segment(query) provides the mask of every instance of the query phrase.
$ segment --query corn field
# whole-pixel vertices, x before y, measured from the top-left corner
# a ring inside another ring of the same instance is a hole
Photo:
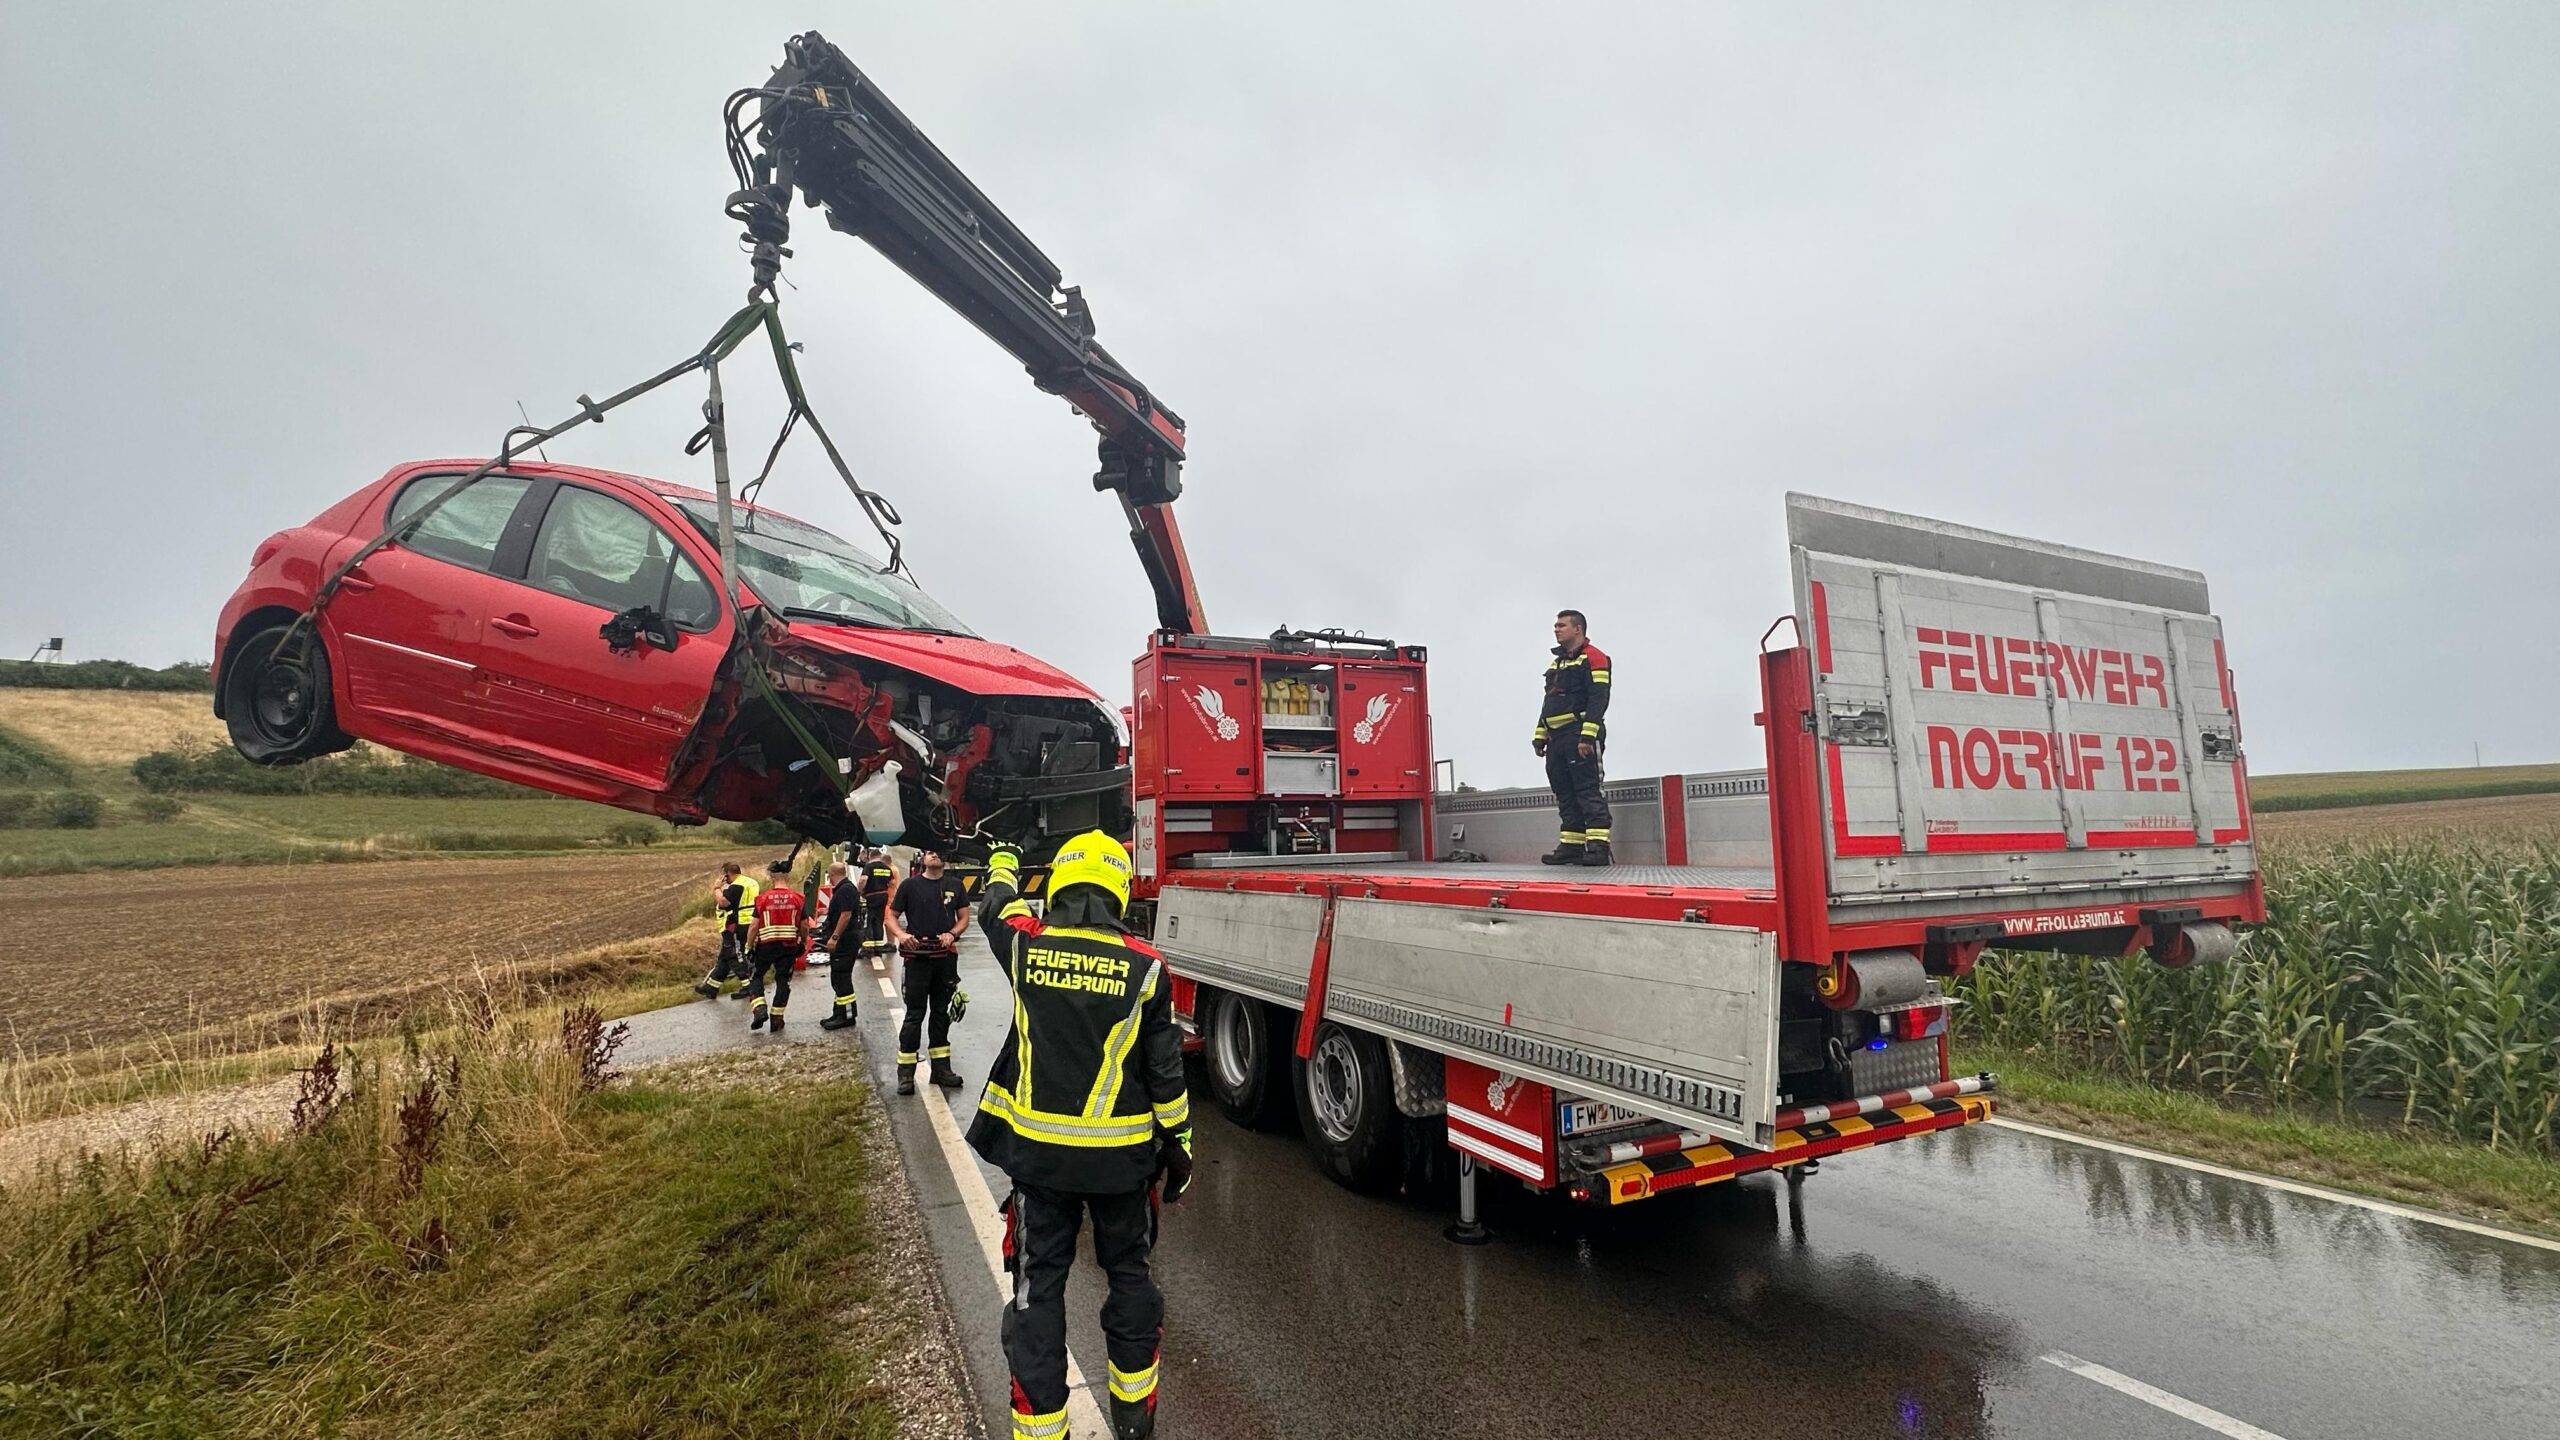
[[[2182,971],[2165,970],[2144,956],[2109,958],[2030,952],[1989,954],[1959,989],[1958,1038],[2161,1086],[2361,1117],[2395,1118],[2404,1125],[2508,1150],[2560,1155],[2560,845],[2498,849],[2418,843],[2328,850],[2278,850],[2265,858],[2269,919],[2229,962]]]

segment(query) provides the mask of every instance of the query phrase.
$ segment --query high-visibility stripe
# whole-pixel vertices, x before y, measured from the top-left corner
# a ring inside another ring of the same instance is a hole
[[[1029,1109],[1016,1103],[1011,1093],[990,1082],[980,1104],[980,1111],[996,1116],[1024,1139],[1083,1148],[1122,1148],[1151,1142],[1155,1125],[1152,1114],[1096,1120]]]
[[[1152,1108],[1153,1117],[1158,1124],[1168,1129],[1178,1129],[1189,1122],[1188,1091],[1172,1100],[1155,1103]]]
[[[1049,1440],[1067,1434],[1067,1411],[1062,1408],[1055,1411],[1036,1414],[1029,1414],[1019,1411],[1012,1412],[1012,1434],[1015,1440]]]
[[[1584,831],[1587,842],[1605,843],[1609,842],[1611,831],[1606,828],[1594,828]]]
[[[1017,899],[1009,902],[999,910],[999,921],[1031,917],[1033,913],[1031,907],[1024,901]]]
[[[1151,1362],[1142,1370],[1133,1372],[1121,1370],[1115,1363],[1110,1366],[1110,1390],[1115,1399],[1131,1403],[1141,1402],[1156,1390],[1159,1377],[1159,1363]]]
[[[1560,842],[1568,845],[1585,843],[1586,838],[1586,831],[1559,831]]]
[[[927,1052],[927,1058],[937,1060],[947,1060],[951,1053],[950,1047],[946,1046],[931,1047]]]
[[[902,1051],[897,1053],[897,1063],[902,1066],[911,1067],[918,1063],[919,1057],[916,1053]]]
[[[1571,712],[1543,717],[1544,723],[1550,726],[1558,726],[1577,719],[1576,713]]]
[[[1596,669],[1591,672],[1590,678],[1594,683],[1605,684],[1610,682],[1610,671],[1606,669]]]
[[[1114,1026],[1106,1036],[1094,1085],[1088,1096],[1083,1112],[1088,1117],[1099,1118],[1112,1113],[1125,1076],[1128,1057],[1138,1039],[1146,1005],[1156,989],[1161,969],[1161,960],[1151,963],[1128,1015]]]

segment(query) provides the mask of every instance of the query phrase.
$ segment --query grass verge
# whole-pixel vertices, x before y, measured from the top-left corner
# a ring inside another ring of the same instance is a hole
[[[898,1423],[885,1363],[900,1341],[895,1329],[858,1321],[911,1286],[873,1226],[875,1125],[865,1090],[843,1072],[771,1076],[752,1093],[667,1079],[605,1089],[609,1031],[591,1014],[555,1030],[457,1012],[452,1042],[309,1073],[290,1129],[271,1140],[226,1132],[142,1157],[88,1160],[0,1194],[0,1436],[317,1437],[891,1435]]]
[[[2560,1237],[2560,1161],[2419,1137],[2371,1126],[2290,1112],[2238,1110],[2198,1096],[2060,1069],[2040,1057],[1986,1047],[1966,1047],[1953,1055],[1957,1074],[1991,1070],[2001,1076],[2000,1108],[2015,1118],[2519,1229]]]

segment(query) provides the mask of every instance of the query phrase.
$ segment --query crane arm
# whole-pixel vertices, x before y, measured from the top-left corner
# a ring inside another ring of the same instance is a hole
[[[1038,388],[1066,398],[1101,434],[1095,488],[1119,496],[1164,629],[1185,634],[1206,634],[1207,625],[1171,506],[1181,491],[1184,423],[1093,339],[1092,317],[1078,288],[1063,285],[1062,272],[836,47],[813,31],[788,41],[785,60],[763,87],[737,92],[727,106],[728,141],[741,186],[727,212],[743,223],[754,258],[757,294],[769,290],[787,250],[792,191],[825,212],[830,227],[861,238],[1024,364]]]

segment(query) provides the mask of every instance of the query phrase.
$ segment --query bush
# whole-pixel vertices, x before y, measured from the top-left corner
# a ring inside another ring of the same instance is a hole
[[[57,791],[44,796],[38,809],[44,825],[60,829],[88,829],[97,827],[104,805],[97,795],[82,791]]]
[[[157,670],[114,660],[91,660],[65,664],[50,664],[21,661],[0,661],[0,688],[69,689],[119,689],[153,691],[210,692],[211,686],[210,665],[199,662],[185,662]]]
[[[20,791],[0,791],[0,829],[20,828],[28,825],[36,810],[38,797],[32,793]]]
[[[662,827],[653,822],[635,819],[614,822],[605,828],[602,838],[612,844],[624,846],[646,846],[655,844],[662,836]]]
[[[148,823],[166,823],[175,819],[185,808],[184,803],[173,796],[162,794],[148,794],[134,801],[131,808],[136,817]]]

